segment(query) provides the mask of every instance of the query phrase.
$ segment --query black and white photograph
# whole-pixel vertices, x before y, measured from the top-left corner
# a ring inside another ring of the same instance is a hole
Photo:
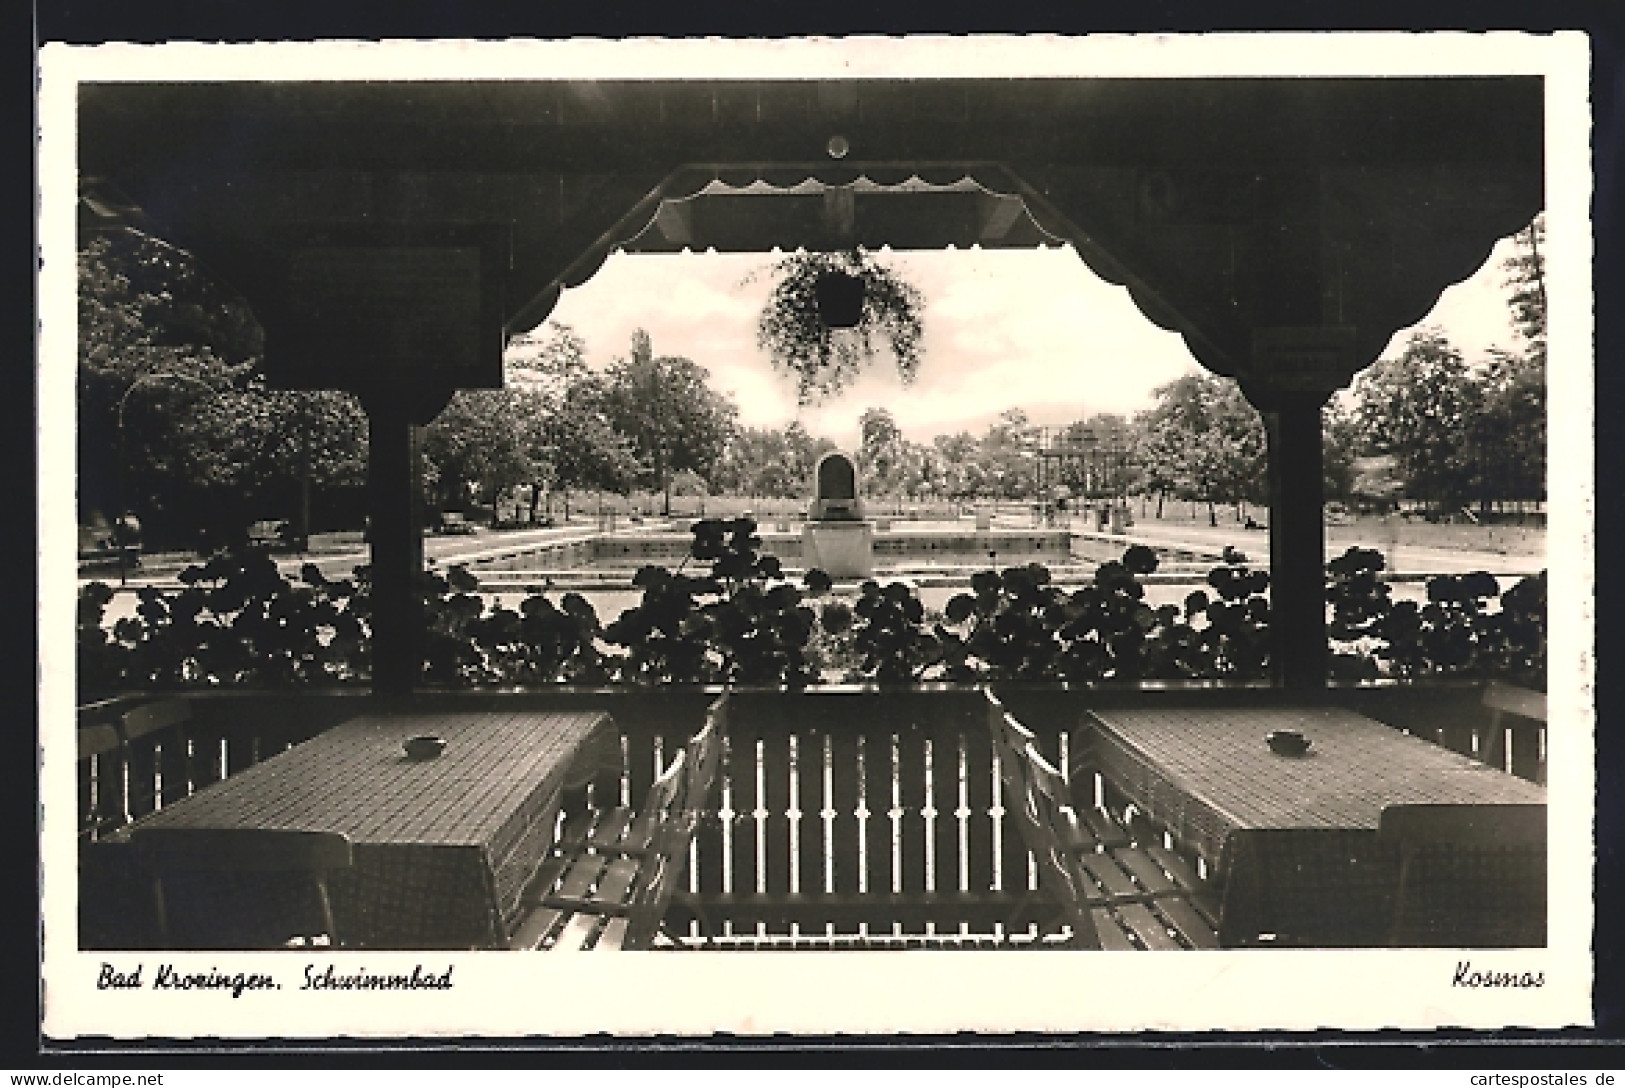
[[[332,1036],[1557,1027],[1590,1024],[1594,780],[1590,192],[1585,36],[1352,34],[47,46],[41,57],[40,613],[46,1032],[53,1037]]]

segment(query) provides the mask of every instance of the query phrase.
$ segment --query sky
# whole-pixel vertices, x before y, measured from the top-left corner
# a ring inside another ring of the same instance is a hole
[[[1099,412],[1131,413],[1151,406],[1155,387],[1199,370],[1179,335],[1159,329],[1141,315],[1124,289],[1099,280],[1069,248],[1042,250],[961,250],[881,254],[882,259],[920,289],[925,298],[921,362],[915,382],[905,388],[884,350],[851,388],[819,405],[798,407],[793,378],[775,371],[755,340],[756,319],[772,286],[766,271],[774,257],[762,254],[612,255],[590,281],[564,293],[550,319],[570,325],[586,340],[588,362],[598,368],[625,354],[634,328],[649,331],[656,355],[686,356],[710,370],[713,387],[734,397],[743,426],[782,427],[794,420],[845,447],[856,446],[860,413],[875,405],[889,409],[906,436],[917,441],[964,429],[978,435],[1005,409],[1021,407],[1034,423],[1061,424]],[[1439,326],[1471,362],[1493,345],[1513,347],[1500,265],[1511,249],[1504,239],[1475,276],[1448,289],[1421,325]],[[1398,352],[1410,330],[1399,331],[1384,356]]]

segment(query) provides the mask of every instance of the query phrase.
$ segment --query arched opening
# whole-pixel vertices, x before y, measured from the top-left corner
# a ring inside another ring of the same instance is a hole
[[[322,84],[85,87],[80,100],[84,174],[105,179],[176,241],[202,254],[252,301],[267,330],[267,360],[277,379],[293,387],[347,387],[361,394],[371,420],[376,590],[390,634],[379,648],[379,688],[409,691],[415,681],[412,581],[423,563],[411,495],[413,430],[456,389],[499,382],[503,337],[541,322],[563,287],[584,282],[618,242],[670,248],[748,228],[756,207],[785,206],[784,220],[815,244],[937,231],[931,245],[1030,242],[1037,233],[1066,239],[1105,280],[1125,285],[1151,322],[1179,332],[1202,367],[1238,381],[1269,427],[1278,683],[1314,688],[1325,680],[1319,406],[1452,283],[1479,267],[1495,239],[1522,227],[1541,203],[1541,86],[1535,79],[1201,80],[514,81],[498,85]]]

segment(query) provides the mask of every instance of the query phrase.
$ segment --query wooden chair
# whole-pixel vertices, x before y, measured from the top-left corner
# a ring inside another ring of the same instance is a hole
[[[649,806],[647,797],[642,805],[579,810],[569,815],[560,831],[557,846],[562,853],[589,850],[600,853],[638,854],[650,850],[658,824],[657,813]],[[724,693],[708,707],[705,725],[684,747],[690,772],[691,785],[714,782],[719,770],[726,727],[728,695]]]
[[[1074,849],[1076,825],[1066,805],[1064,783],[1030,743],[1015,760],[1017,771],[1005,777],[1006,797],[1013,803],[1006,807],[1038,865],[1040,890],[1046,892],[1070,930],[1067,947],[1100,949],[1100,921],[1092,912],[1104,905],[1104,897],[1093,893],[1093,889],[1079,862],[1079,855]]]
[[[192,721],[191,704],[184,699],[172,698],[146,703],[131,709],[122,716],[119,726],[129,768],[129,817],[137,819],[159,808],[163,802],[183,795],[188,791],[184,787],[177,789],[176,778],[185,779],[188,766],[188,727]],[[155,753],[148,737],[164,733],[162,769],[165,777],[164,798],[159,796],[155,787]]]
[[[80,727],[77,731],[77,755],[81,820],[79,834],[82,840],[97,840],[126,824],[123,790],[124,759],[121,738],[117,727],[111,724],[98,724]]]
[[[1538,947],[1546,945],[1546,862],[1547,818],[1545,805],[1481,805],[1411,804],[1385,807],[1379,819],[1379,840],[1397,850],[1400,864],[1388,942],[1394,946]]]
[[[260,940],[261,926],[236,926],[232,918],[217,919],[219,933],[196,947],[290,947],[290,937],[302,937],[313,945],[317,937],[325,936],[330,947],[340,947],[341,939],[331,906],[327,881],[329,873],[352,866],[351,842],[339,833],[267,829],[136,828],[130,834],[131,846],[151,883],[156,929],[161,947],[175,947],[170,905],[165,886],[181,878],[203,878],[206,885],[239,874],[280,874],[307,880],[314,894],[319,931],[303,920],[285,916],[277,920],[278,930]]]
[[[1216,918],[1197,905],[1192,887],[1198,880],[1186,861],[1157,844],[1153,850],[1131,840],[1129,830],[1113,823],[1102,811],[1090,809],[1091,820],[1082,819],[1065,801],[1068,787],[1059,772],[1033,748],[1026,755],[1032,781],[1054,807],[1052,822],[1058,843],[1074,865],[1081,898],[1089,906],[1100,947],[1110,950],[1166,950],[1218,948]],[[1111,825],[1105,836],[1095,830],[1103,822]]]
[[[1071,805],[1068,782],[1028,738],[1017,750],[1014,742],[1034,735],[1006,712],[993,693],[987,691],[993,744],[1000,757],[1007,808],[1039,866],[1041,887],[1048,889],[1072,932],[1069,946],[1112,950],[1218,948],[1216,913],[1204,902],[1204,883],[1186,861],[1148,836],[1143,844],[1127,829],[1098,808]]]
[[[686,867],[691,845],[719,775],[729,699],[726,693],[709,707],[705,724],[651,785],[642,805],[631,811],[616,810],[610,820],[596,820],[585,835],[562,840],[557,854],[541,868],[526,899],[537,904],[522,921],[510,944],[516,948],[568,951],[640,950],[652,947]]]
[[[668,871],[686,861],[686,846],[679,855],[667,855],[677,844],[673,829],[687,819],[683,803],[687,780],[687,752],[682,750],[656,779],[629,825],[644,829],[634,837],[601,848],[590,841],[567,847],[541,867],[526,900],[536,904],[521,923],[510,944],[516,948],[541,948],[560,951],[615,950],[630,947],[632,914],[636,908],[642,937],[649,896],[674,881]]]
[[[191,705],[184,699],[162,699],[134,707],[115,720],[81,727],[76,731],[82,814],[81,837],[100,838],[157,809],[160,803],[186,794],[187,743],[186,728],[191,719]],[[165,732],[173,734],[164,738],[165,797],[160,798],[155,787],[156,756],[147,738]]]

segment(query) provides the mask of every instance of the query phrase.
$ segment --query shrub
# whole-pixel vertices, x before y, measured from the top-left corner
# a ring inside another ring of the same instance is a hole
[[[1126,551],[1121,561],[1109,561],[1098,567],[1092,584],[1069,593],[1051,583],[1049,569],[1037,563],[973,575],[971,594],[959,594],[949,600],[937,635],[943,646],[944,676],[953,679],[1060,679],[1078,681],[1261,676],[1267,666],[1267,575],[1236,564],[1215,569],[1208,580],[1220,595],[1216,601],[1199,591],[1187,596],[1183,609],[1173,604],[1152,608],[1144,602],[1144,588],[1137,577],[1155,572],[1158,560],[1150,549],[1136,545]]]
[[[135,616],[115,621],[110,636],[100,625],[113,592],[101,582],[88,585],[80,593],[79,656],[87,669],[80,682],[85,690],[131,687],[162,688],[199,685],[253,685],[280,686],[365,679],[369,674],[364,583],[326,579],[312,563],[302,566],[299,585],[288,581],[263,549],[248,548],[221,553],[180,572],[178,593],[141,588]]]
[[[1328,638],[1331,648],[1329,670],[1332,677],[1344,679],[1371,679],[1381,674],[1379,661],[1375,654],[1383,639],[1383,625],[1392,608],[1389,586],[1377,577],[1386,565],[1382,554],[1374,550],[1351,547],[1343,555],[1328,561]]]
[[[907,582],[864,582],[854,603],[826,598],[832,583],[824,571],[810,570],[799,587],[784,577],[777,558],[762,555],[755,522],[748,518],[695,522],[690,558],[710,565],[704,575],[646,565],[634,577],[643,599],[605,627],[582,595],[528,596],[516,610],[483,602],[476,577],[462,565],[423,578],[425,678],[432,683],[746,683],[802,687],[832,674],[859,681],[1024,680],[1256,679],[1268,675],[1268,577],[1235,553],[1179,604],[1147,605],[1141,578],[1157,570],[1156,555],[1139,545],[1099,567],[1090,583],[1067,592],[1041,563],[980,572],[933,617]],[[82,692],[208,685],[291,685],[365,680],[370,672],[370,578],[364,566],[350,579],[329,580],[308,563],[292,583],[262,550],[224,552],[181,572],[179,591],[140,590],[136,616],[105,622],[113,590],[96,581],[80,589],[77,619],[77,657]],[[1526,578],[1502,594],[1494,577],[1481,573],[1429,579],[1426,602],[1392,601],[1379,552],[1354,547],[1327,564],[1331,675],[1344,678],[1497,677],[1545,690],[1546,576]]]
[[[424,581],[425,635],[425,679],[432,683],[463,684],[496,683],[607,683],[613,675],[598,644],[601,631],[595,609],[580,593],[566,593],[557,605],[540,594],[527,596],[516,611],[496,603],[487,611],[476,577],[461,564],[441,576],[431,571]]]
[[[877,681],[883,683],[908,683],[923,679],[927,670],[940,661],[942,656],[942,644],[927,624],[924,607],[911,586],[899,580],[883,585],[872,579],[861,584],[859,597],[851,609],[851,649],[856,660],[848,679]]]
[[[760,555],[761,542],[754,519],[702,520],[693,524],[692,558],[711,563],[709,575],[694,576],[649,565],[638,570],[633,583],[643,589],[643,602],[625,612],[604,630],[604,639],[629,651],[619,663],[619,679],[636,683],[707,683],[728,682],[803,686],[818,678],[806,651],[818,617],[804,602],[803,591],[784,578],[777,557]],[[806,582],[809,592],[819,592],[829,584],[820,571]]]

